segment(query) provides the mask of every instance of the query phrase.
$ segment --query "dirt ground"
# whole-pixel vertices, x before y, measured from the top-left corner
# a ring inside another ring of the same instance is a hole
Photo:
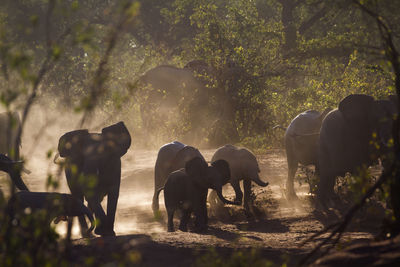
[[[287,174],[286,158],[283,150],[272,150],[257,156],[261,170],[261,178],[271,184],[264,189],[255,185],[253,189],[256,198],[257,216],[249,221],[244,214],[243,207],[226,206],[218,216],[210,213],[209,231],[201,234],[177,231],[173,233],[166,232],[166,219],[162,193],[160,197],[162,221],[155,220],[151,209],[154,181],[154,167],[157,151],[139,150],[132,149],[122,159],[122,181],[115,225],[117,237],[84,239],[80,239],[79,228],[76,219],[73,228],[74,247],[71,252],[71,259],[79,264],[85,264],[87,256],[101,263],[124,263],[128,266],[134,262],[146,266],[170,266],[211,265],[211,261],[228,264],[231,257],[240,257],[247,264],[251,264],[260,259],[279,265],[286,263],[290,266],[295,264],[300,258],[313,248],[314,243],[301,244],[306,238],[333,222],[335,218],[322,217],[314,212],[308,185],[296,182],[295,186],[299,201],[291,204],[284,198],[284,185]],[[32,172],[24,175],[24,180],[32,191],[45,191],[46,174],[56,169],[52,161],[46,158],[45,153],[39,151],[33,153],[26,167]],[[363,242],[373,237],[377,230],[374,222],[355,223],[344,236],[342,245],[357,242]],[[224,195],[229,199],[233,199],[234,193],[230,186],[225,186]],[[68,192],[64,176],[61,174],[59,191]],[[208,161],[216,150],[200,150]],[[60,223],[56,229],[63,236],[66,231],[66,223]],[[2,177],[3,190],[7,178]]]

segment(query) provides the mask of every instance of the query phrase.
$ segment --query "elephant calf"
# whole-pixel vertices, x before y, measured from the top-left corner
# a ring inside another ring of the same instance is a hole
[[[49,192],[38,192],[20,191],[13,195],[8,202],[6,209],[6,212],[12,219],[18,211],[22,211],[26,208],[30,208],[33,212],[40,210],[46,210],[49,223],[54,219],[59,217],[82,216],[86,215],[91,222],[91,226],[86,233],[89,234],[94,228],[94,219],[91,211],[80,201],[76,199],[70,194],[55,193]]]
[[[268,182],[264,182],[260,179],[259,175],[260,169],[256,158],[252,152],[245,148],[236,147],[232,145],[226,145],[219,148],[215,153],[212,158],[212,162],[215,162],[219,160],[225,160],[229,164],[231,176],[229,181],[231,184],[235,191],[236,197],[235,201],[240,203],[242,202],[243,194],[240,188],[239,182],[243,179],[244,195],[244,207],[246,212],[249,217],[250,215],[249,211],[250,209],[249,204],[251,192],[251,181],[252,181],[259,185],[264,187],[268,185]],[[217,198],[216,198],[214,193],[210,195],[210,203],[215,203]]]
[[[159,210],[158,190],[163,187],[167,179],[168,175],[172,172],[180,169],[185,167],[185,163],[194,158],[198,157],[205,160],[201,154],[199,150],[191,146],[186,145],[177,141],[175,141],[164,145],[160,148],[155,165],[155,188],[152,203],[152,208],[155,216]]]
[[[175,210],[182,209],[182,217],[180,223],[179,229],[183,231],[187,231],[187,224],[192,212],[195,214],[195,232],[203,231],[207,229],[208,220],[207,213],[207,205],[206,207],[208,188],[215,189],[219,197],[224,203],[236,205],[241,203],[236,203],[225,199],[222,194],[222,186],[230,180],[230,172],[228,163],[223,160],[214,161],[210,167],[201,157],[197,157],[185,163],[185,168],[171,173],[168,177],[164,187],[164,193],[165,205],[168,215],[168,232],[174,232],[173,218]],[[163,190],[159,189],[158,193]]]

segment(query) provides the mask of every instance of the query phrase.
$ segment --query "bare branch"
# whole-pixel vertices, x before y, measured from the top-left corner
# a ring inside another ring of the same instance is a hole
[[[91,111],[93,110],[96,105],[98,101],[105,92],[104,85],[106,81],[107,77],[107,70],[106,68],[110,58],[112,52],[117,42],[119,36],[122,30],[125,25],[131,18],[130,14],[127,14],[127,9],[129,9],[131,5],[126,5],[122,11],[122,15],[115,27],[111,31],[109,35],[110,37],[106,51],[103,56],[101,60],[95,73],[93,82],[90,91],[89,95],[84,101],[84,113],[80,122],[78,128],[82,128],[83,125],[90,115]]]

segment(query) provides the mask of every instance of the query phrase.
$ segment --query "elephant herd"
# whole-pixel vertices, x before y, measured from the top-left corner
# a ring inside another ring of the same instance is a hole
[[[388,156],[393,147],[392,131],[395,116],[397,112],[397,101],[392,96],[385,100],[376,100],[371,96],[360,94],[354,94],[346,97],[340,102],[337,109],[320,113],[313,110],[302,113],[293,119],[285,133],[285,142],[288,166],[287,195],[289,199],[296,198],[293,185],[294,176],[299,163],[305,165],[315,165],[315,172],[319,180],[316,193],[318,203],[327,208],[331,205],[335,195],[334,190],[336,176],[343,176],[348,172],[354,175],[359,174],[362,169],[370,166],[380,158],[384,168],[388,163]]]
[[[319,180],[316,194],[317,201],[327,208],[334,194],[335,178],[349,172],[355,175],[361,168],[370,166],[380,158],[384,166],[387,162],[387,154],[392,148],[392,125],[398,106],[394,100],[376,100],[369,95],[354,94],[346,97],[340,102],[337,109],[327,110],[321,113],[313,110],[304,112],[295,117],[287,128],[285,134],[285,144],[288,164],[287,195],[289,199],[296,197],[293,184],[296,171],[299,163],[305,165],[314,164]],[[87,130],[77,130],[66,133],[60,137],[58,145],[59,156],[65,159],[64,163],[66,178],[71,194],[40,192],[30,192],[20,177],[21,163],[0,153],[0,170],[7,172],[20,192],[15,193],[8,203],[6,213],[12,218],[17,211],[29,207],[33,209],[45,209],[51,211],[49,221],[66,217],[78,216],[83,236],[90,236],[93,229],[96,234],[103,236],[115,236],[114,224],[121,180],[121,157],[126,154],[131,144],[131,136],[124,123],[120,122],[102,129],[101,133],[91,133]],[[168,217],[168,231],[174,231],[173,217],[176,210],[181,210],[180,230],[186,231],[192,212],[194,216],[194,231],[203,231],[207,229],[208,220],[207,211],[207,197],[212,209],[214,203],[237,205],[243,204],[247,216],[251,216],[251,182],[264,187],[269,184],[260,179],[260,170],[256,157],[248,149],[229,145],[225,145],[217,149],[209,164],[197,148],[175,141],[162,146],[159,150],[155,164],[154,175],[154,193],[152,201],[152,209],[156,219],[159,212],[159,193],[164,190],[164,202]],[[235,200],[229,200],[223,196],[222,186],[229,183],[235,192]],[[107,195],[107,207],[105,211],[100,203]],[[88,227],[85,216],[90,220],[92,227]],[[243,179],[243,193],[238,183]],[[84,200],[88,202],[88,208],[84,204]]]
[[[244,206],[246,213],[250,216],[250,208],[251,180],[257,184],[264,187],[269,184],[262,181],[259,176],[260,170],[255,155],[248,150],[231,145],[226,145],[217,149],[211,160],[211,165],[210,167],[201,154],[198,149],[176,141],[168,144],[161,147],[156,160],[155,169],[155,188],[152,205],[153,211],[156,216],[159,209],[159,201],[158,197],[161,190],[164,190],[164,196],[165,204],[168,216],[168,230],[173,232],[173,217],[175,210],[179,208],[183,210],[183,214],[181,219],[180,230],[185,230],[187,222],[192,211],[195,215],[195,229],[200,231],[205,229],[207,224],[207,212],[206,205],[207,201],[208,189],[214,190],[210,195],[210,203],[221,201],[226,204],[239,205],[242,203],[243,194],[239,185],[240,180],[243,180],[244,188]],[[233,202],[224,198],[222,194],[222,186],[229,182],[235,191],[236,196]]]

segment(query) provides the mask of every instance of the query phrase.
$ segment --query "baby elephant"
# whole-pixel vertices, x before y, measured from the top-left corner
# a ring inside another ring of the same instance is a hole
[[[183,231],[187,231],[187,224],[192,212],[195,214],[195,232],[206,231],[208,222],[206,202],[209,188],[216,190],[218,196],[224,203],[229,204],[238,205],[241,203],[232,202],[225,199],[222,195],[222,186],[228,182],[230,178],[230,172],[228,163],[224,160],[214,161],[210,167],[203,158],[196,157],[185,164],[185,168],[172,172],[168,177],[164,187],[164,192],[165,204],[168,215],[168,232],[174,232],[173,217],[175,210],[182,209],[182,217],[180,223],[179,229]]]
[[[69,194],[56,193],[50,192],[41,192],[19,191],[9,200],[6,209],[7,214],[12,218],[16,213],[25,209],[26,208],[30,208],[34,212],[42,209],[47,211],[47,217],[49,220],[49,224],[55,217],[57,220],[62,217],[75,216],[87,216],[91,223],[91,226],[86,233],[90,234],[94,227],[94,219],[91,211],[81,202]]]

